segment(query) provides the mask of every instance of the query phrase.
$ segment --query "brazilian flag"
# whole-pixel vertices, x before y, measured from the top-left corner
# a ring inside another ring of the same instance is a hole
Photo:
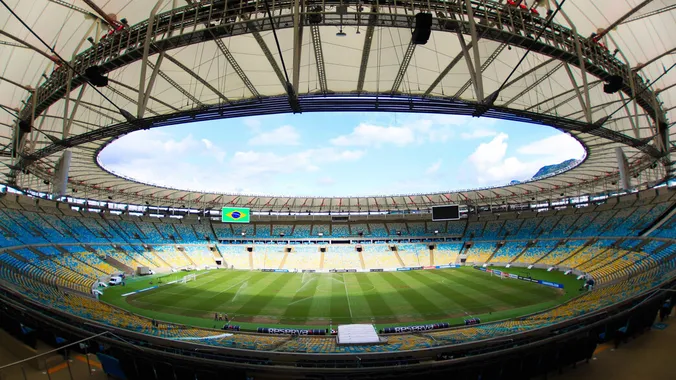
[[[247,208],[233,208],[224,207],[222,210],[222,222],[227,223],[250,223],[250,210]]]

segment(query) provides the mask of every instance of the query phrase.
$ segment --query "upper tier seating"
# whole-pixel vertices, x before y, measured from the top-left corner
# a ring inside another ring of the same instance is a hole
[[[492,263],[496,263],[505,264],[509,263],[522,253],[527,244],[527,241],[517,241],[515,242],[508,242],[497,251],[490,261]]]
[[[479,264],[486,263],[494,251],[496,247],[494,243],[477,242],[470,248],[466,249],[467,258],[467,262],[473,262]]]
[[[455,264],[458,256],[463,245],[460,241],[455,243],[441,243],[437,244],[434,253],[434,261],[435,265],[444,265]]]
[[[516,261],[527,264],[533,264],[552,251],[557,244],[558,244],[558,240],[540,240],[535,244],[529,247]]]

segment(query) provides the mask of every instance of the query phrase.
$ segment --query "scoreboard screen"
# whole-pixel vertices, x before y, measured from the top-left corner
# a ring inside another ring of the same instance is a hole
[[[457,205],[449,205],[447,206],[438,206],[432,208],[432,220],[437,221],[456,220],[460,219],[459,206]]]
[[[250,223],[250,209],[246,208],[238,208],[222,207],[222,222],[227,223]]]

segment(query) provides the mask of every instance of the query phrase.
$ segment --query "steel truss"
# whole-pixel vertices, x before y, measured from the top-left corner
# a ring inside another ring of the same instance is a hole
[[[424,98],[393,94],[387,95],[363,93],[364,76],[375,26],[409,29],[415,15],[406,9],[427,10],[436,15],[432,27],[434,31],[475,36],[500,43],[502,48],[507,45],[528,49],[568,65],[577,67],[602,80],[616,74],[624,78],[623,91],[627,98],[633,98],[659,129],[666,127],[666,118],[655,93],[637,73],[596,43],[576,35],[568,28],[553,23],[545,29],[546,18],[531,17],[527,12],[515,11],[496,1],[460,1],[453,4],[439,0],[421,2],[376,1],[372,8],[341,14],[327,10],[322,11],[321,26],[368,26],[357,89],[361,99],[354,99],[352,94],[324,94],[320,96],[289,93],[289,97],[260,98],[255,89],[247,85],[252,93],[253,99],[217,105],[203,104],[159,71],[160,75],[193,102],[195,109],[168,115],[161,115],[108,126],[55,142],[35,151],[20,154],[15,167],[25,168],[63,149],[86,143],[111,139],[134,130],[218,118],[238,117],[298,111],[313,112],[338,110],[343,111],[378,111],[436,113],[474,115],[479,104],[455,99],[429,97],[433,87],[428,89]],[[271,30],[263,3],[241,2],[237,0],[217,0],[210,2],[197,2],[153,16],[152,22],[144,22],[114,34],[74,57],[70,63],[76,74],[69,73],[66,66],[57,69],[32,94],[19,114],[20,119],[30,120],[38,117],[54,104],[86,81],[81,75],[87,67],[99,65],[108,73],[154,54],[165,53],[173,49],[239,35],[252,34],[260,37],[260,32]],[[594,123],[575,121],[529,111],[518,111],[499,104],[489,108],[482,104],[481,114],[490,117],[552,126],[566,131],[586,133],[636,148],[646,155],[645,161],[661,160],[668,165],[668,153],[653,146],[650,139],[640,139],[609,129],[601,122]],[[276,29],[293,27],[295,0],[275,1],[272,19]],[[316,9],[303,8],[300,19],[307,23],[309,13],[317,14]],[[326,0],[324,6],[342,4],[342,0]],[[544,28],[544,32],[538,43],[531,38]],[[503,49],[499,48],[484,66],[488,65]],[[296,107],[289,99],[296,96],[300,107]],[[459,54],[445,73],[461,59]],[[400,83],[406,70],[400,70],[398,77]],[[228,100],[215,90],[223,102]],[[442,80],[440,75],[434,86]],[[475,23],[474,18],[485,22]],[[277,67],[277,75],[283,80]]]

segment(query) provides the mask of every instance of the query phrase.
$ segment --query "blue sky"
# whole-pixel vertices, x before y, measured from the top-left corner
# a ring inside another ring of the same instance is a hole
[[[99,156],[100,164],[113,172],[148,183],[185,189],[231,193],[312,196],[352,196],[447,191],[505,184],[512,180],[527,180],[541,167],[571,158],[581,159],[585,151],[573,138],[552,128],[490,119],[455,116],[382,113],[309,113],[297,115],[289,114],[213,121],[175,126],[132,133],[110,144]]]

